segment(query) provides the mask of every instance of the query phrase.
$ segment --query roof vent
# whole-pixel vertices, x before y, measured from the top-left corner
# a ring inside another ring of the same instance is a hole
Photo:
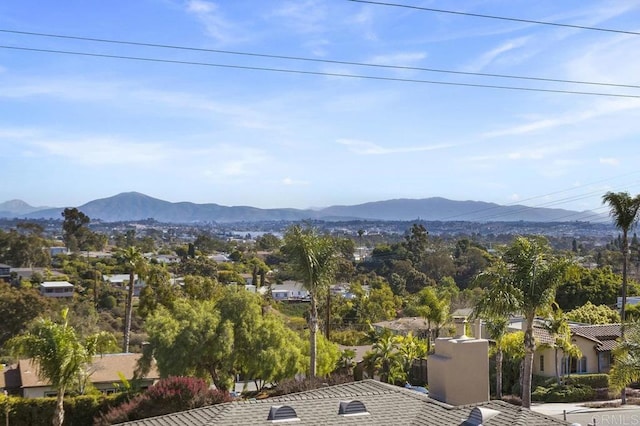
[[[289,406],[281,405],[279,406],[272,406],[269,413],[267,420],[274,422],[279,422],[298,421],[300,420],[297,415],[294,409]]]
[[[365,406],[361,401],[355,400],[349,401],[341,401],[339,406],[339,410],[338,414],[345,416],[366,415],[370,415],[369,414]]]
[[[471,411],[468,418],[465,422],[466,425],[481,426],[489,420],[494,417],[501,413],[499,411],[483,407],[474,407]]]

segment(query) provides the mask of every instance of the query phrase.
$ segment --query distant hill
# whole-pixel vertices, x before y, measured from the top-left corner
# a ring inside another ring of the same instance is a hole
[[[21,200],[15,199],[0,203],[0,217],[14,217],[23,215],[31,213],[37,211],[42,210],[47,208],[45,207],[34,207]]]
[[[401,199],[373,202],[350,206],[333,206],[320,209],[309,210],[287,208],[271,209],[263,209],[246,206],[223,206],[216,204],[199,204],[188,202],[174,203],[158,199],[136,192],[127,192],[110,197],[92,201],[76,207],[93,219],[98,219],[109,222],[137,220],[152,218],[158,221],[172,223],[213,222],[227,223],[232,222],[283,221],[293,221],[309,219],[334,220],[351,220],[358,219],[381,220],[398,220],[407,221],[420,219],[430,221],[508,222],[513,221],[541,222],[604,221],[608,217],[587,211],[581,212],[560,209],[538,208],[523,206],[504,206],[493,203],[474,201],[456,201],[438,197],[423,199]],[[29,211],[24,210],[28,204],[15,200],[0,204],[0,217],[49,218],[61,218],[62,208],[52,208]],[[5,207],[7,214],[3,214],[2,206],[14,206],[12,211]]]

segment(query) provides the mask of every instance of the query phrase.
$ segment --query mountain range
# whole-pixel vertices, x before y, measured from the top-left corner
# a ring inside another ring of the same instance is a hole
[[[409,221],[413,220],[440,221],[497,222],[523,221],[528,222],[572,222],[579,221],[600,222],[608,220],[607,216],[589,211],[580,212],[568,210],[511,205],[507,206],[479,201],[458,201],[437,197],[422,199],[397,199],[353,205],[338,205],[314,210],[286,208],[264,209],[246,206],[224,206],[212,203],[202,204],[187,202],[169,202],[135,192],[127,192],[106,198],[94,200],[76,207],[92,219],[110,222],[142,220],[152,218],[160,222],[171,223],[215,222],[221,223],[271,221],[294,221],[310,219],[325,220],[366,220]],[[21,200],[11,200],[0,204],[0,218],[49,219],[61,219],[64,208],[33,207]]]

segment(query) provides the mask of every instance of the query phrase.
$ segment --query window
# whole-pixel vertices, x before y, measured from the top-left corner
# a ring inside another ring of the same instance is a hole
[[[587,373],[587,359],[584,355],[583,357],[579,359],[574,357],[569,358],[565,358],[562,367],[562,375],[567,373],[572,374],[576,374]]]
[[[539,358],[539,370],[540,372],[544,372],[544,355],[540,355]]]

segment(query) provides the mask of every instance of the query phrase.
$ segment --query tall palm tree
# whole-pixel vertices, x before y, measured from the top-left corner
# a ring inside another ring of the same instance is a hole
[[[637,223],[640,206],[640,195],[633,197],[627,192],[610,192],[605,193],[602,199],[603,203],[608,204],[610,209],[610,215],[613,219],[615,226],[622,231],[622,240],[621,249],[623,257],[623,264],[620,317],[621,317],[621,337],[624,341],[625,333],[626,309],[628,278],[629,250],[628,231]],[[626,389],[623,388],[621,394],[622,404],[626,404]]]
[[[533,331],[533,327],[536,315],[549,310],[554,299],[556,287],[564,276],[568,263],[561,259],[556,259],[550,256],[550,248],[546,240],[539,238],[528,238],[518,237],[503,257],[510,266],[514,286],[521,298],[521,310],[525,320],[525,331],[524,340],[525,350],[522,397],[522,405],[528,409],[531,404],[531,385],[533,360],[536,347]]]
[[[135,279],[137,274],[140,278],[146,271],[147,267],[147,262],[142,253],[134,245],[120,250],[116,253],[116,257],[121,264],[125,267],[129,275],[129,281],[125,312],[125,321],[123,333],[123,352],[128,353],[130,344],[130,334],[133,310],[133,303]]]
[[[68,307],[62,311],[62,323],[57,323],[48,319],[39,319],[26,334],[15,337],[9,341],[8,345],[16,355],[31,357],[38,369],[38,375],[43,379],[48,379],[53,389],[57,390],[56,403],[52,425],[57,426],[62,426],[64,419],[64,407],[63,403],[65,392],[76,384],[80,373],[96,353],[102,352],[114,343],[114,339],[111,334],[104,332],[92,335],[85,339],[81,339],[67,321]]]
[[[309,292],[311,301],[309,320],[310,340],[310,376],[315,378],[317,367],[317,341],[316,336],[318,329],[318,311],[317,306],[319,293],[329,285],[335,271],[336,248],[334,240],[327,236],[320,235],[312,228],[302,229],[299,225],[294,225],[285,232],[283,251],[288,257],[305,288]]]
[[[558,358],[558,353],[560,349],[565,354],[572,351],[569,350],[572,345],[571,340],[571,333],[567,319],[564,313],[554,301],[551,314],[543,324],[543,328],[551,335],[553,342],[549,346],[554,349],[554,364],[556,381],[559,386],[560,382],[560,376]]]
[[[485,320],[486,330],[489,338],[495,342],[496,380],[496,399],[502,399],[504,347],[503,340],[508,330],[509,316],[519,310],[519,300],[513,293],[509,283],[507,266],[503,261],[499,260],[490,268],[476,278],[476,284],[483,286],[488,285],[488,289],[476,303],[473,309],[472,319],[480,318]]]
[[[629,245],[628,234],[631,228],[637,223],[640,206],[640,195],[633,197],[627,192],[608,192],[602,198],[603,202],[609,205],[610,211],[610,215],[613,219],[615,226],[622,231],[622,241],[621,248],[623,259],[622,303],[621,304],[620,313],[622,324],[622,329],[621,331],[624,338],[624,325],[626,318],[626,307],[627,289],[629,254]]]

